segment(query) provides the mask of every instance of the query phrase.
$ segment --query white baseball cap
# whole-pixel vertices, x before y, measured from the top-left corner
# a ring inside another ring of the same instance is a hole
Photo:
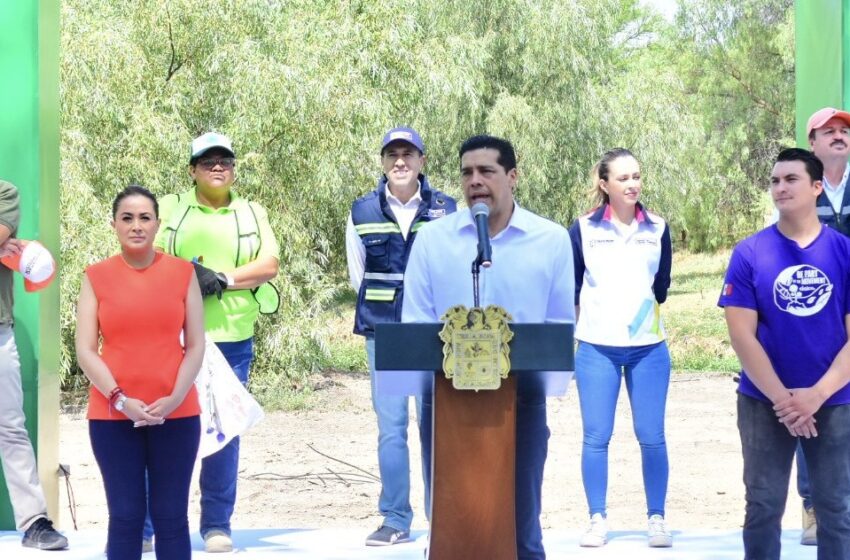
[[[23,275],[25,290],[31,292],[40,290],[48,286],[55,277],[56,269],[56,264],[50,252],[38,241],[23,241],[24,247],[20,254],[10,255],[0,258],[0,262],[8,268]]]
[[[194,139],[191,144],[190,162],[199,157],[208,151],[214,148],[220,148],[230,153],[231,157],[236,157],[233,149],[231,140],[227,136],[214,132],[208,132]]]

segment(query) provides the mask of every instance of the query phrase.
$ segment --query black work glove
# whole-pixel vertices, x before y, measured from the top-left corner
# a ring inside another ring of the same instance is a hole
[[[202,296],[205,297],[215,294],[220,301],[222,297],[222,291],[227,288],[227,279],[223,273],[218,273],[204,266],[197,262],[193,261],[195,271],[199,284]]]

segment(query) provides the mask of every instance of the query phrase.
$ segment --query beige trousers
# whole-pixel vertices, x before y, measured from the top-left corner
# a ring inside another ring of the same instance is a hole
[[[24,531],[36,520],[41,517],[46,517],[46,501],[39,481],[34,452],[25,426],[20,361],[11,325],[0,324],[0,458],[18,530]]]

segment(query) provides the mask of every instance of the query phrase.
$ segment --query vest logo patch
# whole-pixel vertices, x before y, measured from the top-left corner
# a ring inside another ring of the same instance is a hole
[[[433,219],[444,217],[446,214],[446,209],[444,208],[440,208],[436,209],[429,209],[427,214],[429,218],[435,218]]]
[[[611,239],[591,239],[587,241],[590,248],[593,248],[598,245],[606,245],[613,244],[615,240]]]
[[[639,238],[634,240],[635,244],[640,245],[646,245],[657,246],[658,244],[658,239],[656,238]]]
[[[779,309],[797,317],[806,317],[816,314],[825,307],[830,298],[833,287],[832,281],[818,268],[805,264],[785,268],[777,277],[774,283],[774,302]]]

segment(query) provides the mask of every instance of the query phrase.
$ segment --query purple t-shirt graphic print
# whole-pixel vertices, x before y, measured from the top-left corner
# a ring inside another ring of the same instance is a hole
[[[718,305],[754,309],[758,315],[756,335],[783,384],[789,388],[811,387],[827,370],[847,340],[845,317],[850,310],[850,239],[825,226],[813,242],[804,248],[784,236],[775,224],[739,242],[733,252]],[[743,370],[739,387],[743,394],[767,401]],[[850,384],[834,394],[824,405],[850,404]]]

